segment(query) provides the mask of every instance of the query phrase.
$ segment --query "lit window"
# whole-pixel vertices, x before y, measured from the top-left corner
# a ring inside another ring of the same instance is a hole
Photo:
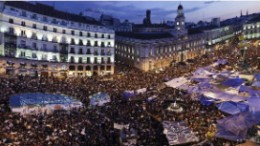
[[[179,22],[177,22],[177,25],[179,25]]]

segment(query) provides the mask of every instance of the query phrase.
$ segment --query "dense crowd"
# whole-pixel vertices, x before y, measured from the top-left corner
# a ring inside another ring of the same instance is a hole
[[[2,77],[0,79],[0,141],[0,145],[62,145],[121,145],[122,141],[121,137],[122,131],[114,129],[114,123],[129,124],[129,129],[123,129],[123,134],[131,131],[136,139],[137,145],[167,145],[167,140],[163,132],[163,128],[161,122],[165,120],[176,121],[183,121],[196,133],[199,138],[199,142],[204,141],[209,128],[219,119],[227,116],[221,112],[214,106],[203,106],[199,101],[195,101],[184,91],[167,87],[157,91],[157,87],[167,80],[176,77],[185,75],[199,67],[208,65],[214,62],[219,58],[227,58],[232,65],[239,64],[239,51],[235,51],[233,46],[224,46],[223,50],[216,50],[214,54],[209,54],[198,57],[186,64],[175,64],[161,72],[149,72],[145,73],[133,68],[126,67],[118,65],[116,74],[111,76],[86,78],[67,78],[63,79],[57,78],[35,78],[24,76],[10,78]],[[51,114],[43,115],[44,114],[22,116],[16,113],[12,113],[9,107],[9,99],[11,95],[19,93],[33,93],[31,92],[52,93],[60,93],[68,95],[78,99],[83,103],[86,108],[77,109],[69,111],[58,110]],[[93,108],[89,107],[89,96],[98,92],[107,92],[111,97],[111,102],[102,107]],[[142,88],[147,88],[147,93],[135,96],[130,101],[122,99],[122,93],[126,90],[136,90]],[[184,107],[184,112],[180,113],[175,113],[167,111],[164,107],[174,101]],[[252,66],[257,66],[257,54],[248,52],[246,62]],[[222,145],[228,141],[212,139],[215,145]],[[153,102],[148,102],[147,98],[155,95],[159,98]]]

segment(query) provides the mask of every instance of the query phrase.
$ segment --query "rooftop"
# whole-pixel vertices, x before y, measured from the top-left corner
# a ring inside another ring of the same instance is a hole
[[[93,18],[89,17],[86,17],[75,14],[70,13],[57,10],[54,7],[38,3],[34,4],[28,2],[20,1],[7,1],[5,4],[9,6],[21,9],[28,11],[29,11],[43,15],[44,15],[57,18],[60,19],[73,21],[81,23],[92,24],[97,25],[101,25],[100,23]]]
[[[129,32],[131,33],[127,32],[116,32],[116,35],[126,37],[137,39],[146,40],[159,39],[168,38],[172,38],[173,36],[169,33],[164,32],[156,33],[135,33],[131,32],[133,33]]]
[[[251,23],[260,22],[260,14],[257,15],[252,18],[252,19],[247,22],[247,23]]]
[[[167,28],[175,28],[170,26],[169,26],[165,24],[153,24],[146,26],[148,25],[140,24],[134,24],[134,27],[141,28],[158,28],[162,27]]]

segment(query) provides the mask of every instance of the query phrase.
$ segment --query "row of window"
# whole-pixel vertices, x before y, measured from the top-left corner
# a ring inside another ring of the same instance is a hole
[[[78,71],[83,71],[84,69],[84,67],[82,66],[76,66],[78,67],[71,65],[69,66],[69,70],[74,71],[76,70],[76,67]],[[91,70],[92,67],[90,66],[86,66],[85,69],[87,71],[91,71],[92,69]],[[107,65],[106,68],[107,71],[110,71],[111,70],[111,66],[109,65]],[[105,66],[103,65],[101,65],[100,68],[100,70],[105,70]],[[96,66],[93,66],[93,71],[94,70],[98,70],[98,66],[94,65]]]
[[[76,52],[74,47],[71,47],[69,53],[76,54],[76,53],[79,54],[90,54],[88,55],[92,54],[91,49],[89,48],[86,49],[86,52],[83,51],[83,48],[81,48],[77,49],[77,52]],[[35,42],[32,43],[32,47],[28,47],[25,40],[21,40],[20,43],[21,44],[17,46],[20,48],[27,48],[37,50],[39,50],[37,47],[37,43]],[[111,55],[111,51],[108,47],[105,52],[105,49],[102,48],[99,53],[98,49],[94,49],[94,50],[93,54],[96,55]],[[53,45],[53,48],[50,48],[48,49],[46,44],[42,44],[42,48],[40,50],[45,51],[47,51],[58,52],[59,50],[57,46],[58,45]],[[68,52],[66,50],[63,50],[63,52]]]
[[[82,36],[91,37],[92,37],[90,32],[88,32],[85,34],[84,35],[82,31],[78,31],[78,35],[82,37]],[[64,30],[63,28],[61,32],[62,34],[66,34],[75,35],[75,33],[76,35],[75,30],[71,30],[70,33],[66,32],[65,28]],[[96,32],[93,37],[98,38],[105,38],[105,34],[101,34],[101,36],[99,36]],[[21,26],[26,26],[26,22],[25,21],[21,21]],[[47,26],[43,26],[43,28],[42,28],[44,31],[48,31],[48,27]],[[56,33],[58,32],[58,29],[54,27],[52,31]],[[14,22],[15,21],[11,18],[8,20],[10,21],[8,22],[13,24]],[[34,25],[33,23],[32,28],[37,29],[37,25],[35,23]],[[109,33],[106,38],[111,39],[111,37]]]
[[[260,26],[260,24],[254,25],[253,24],[251,25],[244,26],[243,30],[244,28],[244,30],[249,29],[259,28]]]
[[[83,62],[83,58],[82,57],[78,57],[78,59],[77,63],[91,63],[90,58],[91,57],[87,57],[85,62],[84,60]],[[104,57],[101,57],[100,63],[104,64],[105,63],[111,63],[111,59],[112,58],[108,57],[106,62]],[[20,58],[24,58],[28,57],[24,51],[21,51],[19,56]],[[47,55],[48,54],[42,54],[41,56],[41,60],[47,61],[48,60]],[[52,55],[52,58],[49,60],[54,61],[58,61],[57,55]],[[75,58],[74,56],[71,56],[69,62],[72,63],[76,63]],[[36,53],[32,53],[32,59],[38,59],[37,56],[37,54]],[[94,57],[94,62],[92,62],[96,64],[99,63],[98,58],[96,57]]]
[[[109,42],[108,41],[106,45],[105,42],[101,42],[100,46],[98,43],[98,41],[94,41],[94,44],[92,44],[90,40],[87,40],[86,46],[102,47],[111,47],[111,43]],[[83,40],[79,39],[78,42],[78,44],[76,44],[76,42],[74,38],[71,38],[70,43],[72,45],[78,45],[82,46],[84,45]],[[26,32],[25,30],[21,30],[20,36],[22,37],[26,37],[27,38]],[[38,40],[37,36],[35,32],[33,32],[31,36],[31,40],[32,39]],[[53,36],[51,41],[54,43],[58,43],[58,38],[55,36]],[[43,35],[41,40],[44,41],[50,41],[46,35]],[[67,43],[67,39],[64,37],[61,38],[61,43]],[[9,28],[9,29],[8,33],[13,34],[14,34],[14,30],[13,28]]]
[[[17,13],[18,12],[20,16],[26,17],[30,17],[29,18],[39,21],[38,20],[48,23],[51,23],[56,25],[60,24],[58,25],[66,26],[70,25],[75,27],[79,27],[85,29],[89,29],[90,27],[90,25],[88,24],[76,22],[65,20],[60,20],[58,19],[45,16],[42,16],[35,13],[29,12],[24,11],[26,10],[21,10],[20,14],[19,11],[19,10],[15,8],[11,7],[10,6],[10,10]],[[100,29],[104,29],[103,28],[102,26],[95,26],[94,24],[93,28],[98,29],[96,28]]]
[[[70,65],[68,69],[71,71],[75,71],[77,69],[79,71],[84,71],[84,67],[86,71],[91,71],[92,69],[94,70],[98,70],[98,66],[96,65],[92,66],[94,67],[90,66],[85,66],[85,67],[80,65],[78,66]],[[105,65],[100,65],[100,69],[101,71],[106,69],[108,71],[110,71],[112,67],[110,66],[112,65],[103,66]],[[27,64],[25,63],[22,64],[21,62],[19,69],[26,69]],[[37,64],[31,64],[31,68],[32,67],[35,69],[38,67]],[[42,67],[46,69],[47,67],[48,69],[48,65],[46,64],[47,65],[42,65]],[[52,66],[51,65],[52,69],[56,69],[58,67],[56,66]]]

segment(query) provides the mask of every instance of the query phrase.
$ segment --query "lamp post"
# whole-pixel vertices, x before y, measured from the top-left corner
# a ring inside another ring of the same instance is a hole
[[[258,69],[260,69],[260,57],[257,57],[257,62],[258,60],[257,66],[258,64]]]
[[[260,42],[259,42],[256,49],[256,55],[259,56],[258,54],[258,50],[260,46]]]
[[[245,60],[246,55],[247,47],[244,48],[243,57],[244,62]]]

